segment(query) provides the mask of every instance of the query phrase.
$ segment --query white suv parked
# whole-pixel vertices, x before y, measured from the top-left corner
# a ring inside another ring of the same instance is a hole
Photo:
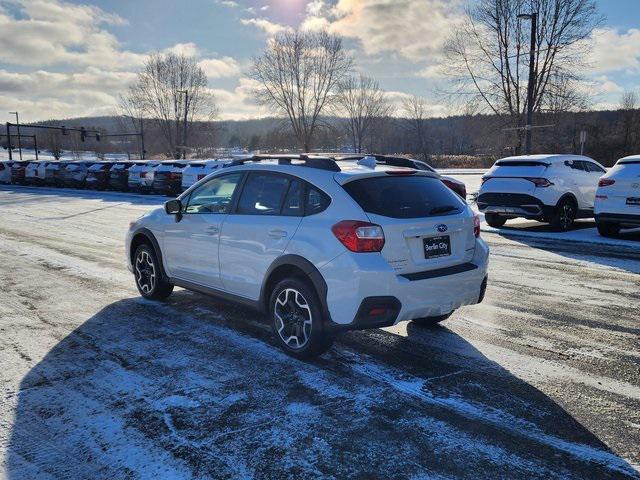
[[[131,223],[126,240],[127,261],[141,295],[151,299],[164,299],[177,286],[238,301],[269,313],[275,336],[286,352],[299,357],[309,357],[326,351],[338,331],[389,326],[406,319],[430,326],[449,317],[456,308],[481,302],[486,288],[489,249],[479,237],[479,220],[466,203],[444,185],[434,173],[418,170],[351,161],[339,162],[327,157],[301,155],[257,157],[235,161],[201,180],[175,200]]]
[[[640,155],[621,158],[612,169],[600,179],[595,202],[595,216],[599,233],[604,236],[614,236],[618,234],[621,228],[635,228],[640,227]]]
[[[189,163],[186,169],[182,170],[182,187],[183,191],[187,189],[217,169],[222,168],[225,164],[230,162],[231,160],[224,161],[222,160],[202,160],[200,161],[194,161]]]
[[[503,226],[508,219],[520,217],[551,223],[557,230],[566,231],[571,228],[575,219],[593,217],[595,194],[599,179],[606,171],[603,166],[590,158],[576,155],[529,155],[509,157],[499,160],[493,166],[482,178],[482,183],[477,199],[479,211],[484,212],[487,223],[496,228]]]

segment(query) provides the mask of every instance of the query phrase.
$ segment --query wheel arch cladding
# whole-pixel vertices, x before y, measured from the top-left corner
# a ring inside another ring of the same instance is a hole
[[[303,257],[296,255],[284,255],[277,258],[271,265],[267,271],[261,290],[260,297],[260,305],[265,312],[269,311],[268,301],[273,289],[278,282],[286,278],[297,276],[309,281],[311,287],[313,287],[321,303],[321,310],[325,319],[329,319],[329,315],[326,301],[327,291],[327,286],[325,280],[315,266]]]
[[[136,231],[132,238],[130,252],[129,252],[131,263],[135,264],[135,258],[134,258],[136,250],[140,245],[147,244],[152,247],[159,263],[160,269],[163,275],[166,276],[166,272],[164,268],[162,254],[157,240],[151,231],[145,228],[143,228]]]

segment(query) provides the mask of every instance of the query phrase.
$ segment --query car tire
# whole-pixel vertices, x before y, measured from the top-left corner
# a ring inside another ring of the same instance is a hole
[[[620,225],[615,223],[609,222],[597,222],[597,229],[600,235],[606,237],[614,237],[620,234]]]
[[[453,313],[453,311],[447,314],[443,315],[427,317],[419,318],[410,320],[416,325],[423,327],[432,327],[449,318]]]
[[[487,213],[489,214],[485,214],[485,220],[489,226],[493,227],[494,228],[501,228],[506,223],[507,219],[507,218],[499,216],[500,215],[495,214]]]
[[[572,199],[564,198],[558,204],[551,219],[551,225],[556,231],[565,232],[571,230],[577,213],[577,208],[575,203]]]
[[[269,312],[272,328],[279,345],[287,354],[300,359],[310,359],[320,355],[328,350],[333,342],[333,336],[325,332],[321,304],[317,294],[307,281],[296,277],[281,280],[273,289],[269,301]]]
[[[153,248],[147,244],[142,244],[137,247],[133,260],[133,267],[136,286],[141,295],[145,298],[152,300],[162,300],[167,298],[172,292],[174,287],[168,280],[162,271],[156,254]]]

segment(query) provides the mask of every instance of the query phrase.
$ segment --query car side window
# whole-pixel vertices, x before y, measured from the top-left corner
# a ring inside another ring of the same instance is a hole
[[[584,162],[587,167],[588,172],[601,173],[605,173],[606,171],[602,168],[596,164],[591,162]]]
[[[304,212],[304,200],[303,196],[305,183],[303,181],[296,179],[291,179],[289,187],[282,209],[282,215],[287,216],[303,216]]]
[[[286,195],[289,187],[290,179],[286,176],[270,173],[258,173],[254,172],[250,174],[245,183],[238,203],[237,214],[258,215],[279,215]]]
[[[228,213],[231,206],[233,195],[243,175],[240,171],[214,178],[194,190],[191,194],[184,210],[185,214],[201,214],[205,213],[216,214],[223,214]]]
[[[309,185],[307,189],[305,201],[305,216],[311,215],[319,213],[323,211],[328,207],[330,203],[330,199],[327,195],[316,188]]]

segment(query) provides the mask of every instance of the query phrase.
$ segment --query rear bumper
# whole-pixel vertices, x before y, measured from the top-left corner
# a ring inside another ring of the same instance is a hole
[[[602,222],[613,223],[632,228],[640,227],[640,213],[636,215],[632,214],[608,213],[599,213],[595,215],[595,219],[598,223]]]
[[[522,194],[500,193],[483,193],[478,196],[476,201],[479,210],[484,213],[494,214],[510,218],[522,217],[535,219],[550,215],[553,211],[554,206],[546,205],[538,198],[530,195]]]
[[[435,270],[406,275],[398,275],[380,254],[353,254],[346,252],[322,267],[320,271],[327,284],[327,305],[335,329],[358,329],[392,325],[401,321],[424,317],[444,315],[462,306],[476,304],[482,300],[486,286],[489,248],[482,240],[477,240],[473,259],[463,268],[455,268]],[[363,307],[368,312],[362,305],[370,298],[381,299],[397,299],[399,306],[396,314],[391,318],[381,319],[378,325],[372,317],[363,322]]]

